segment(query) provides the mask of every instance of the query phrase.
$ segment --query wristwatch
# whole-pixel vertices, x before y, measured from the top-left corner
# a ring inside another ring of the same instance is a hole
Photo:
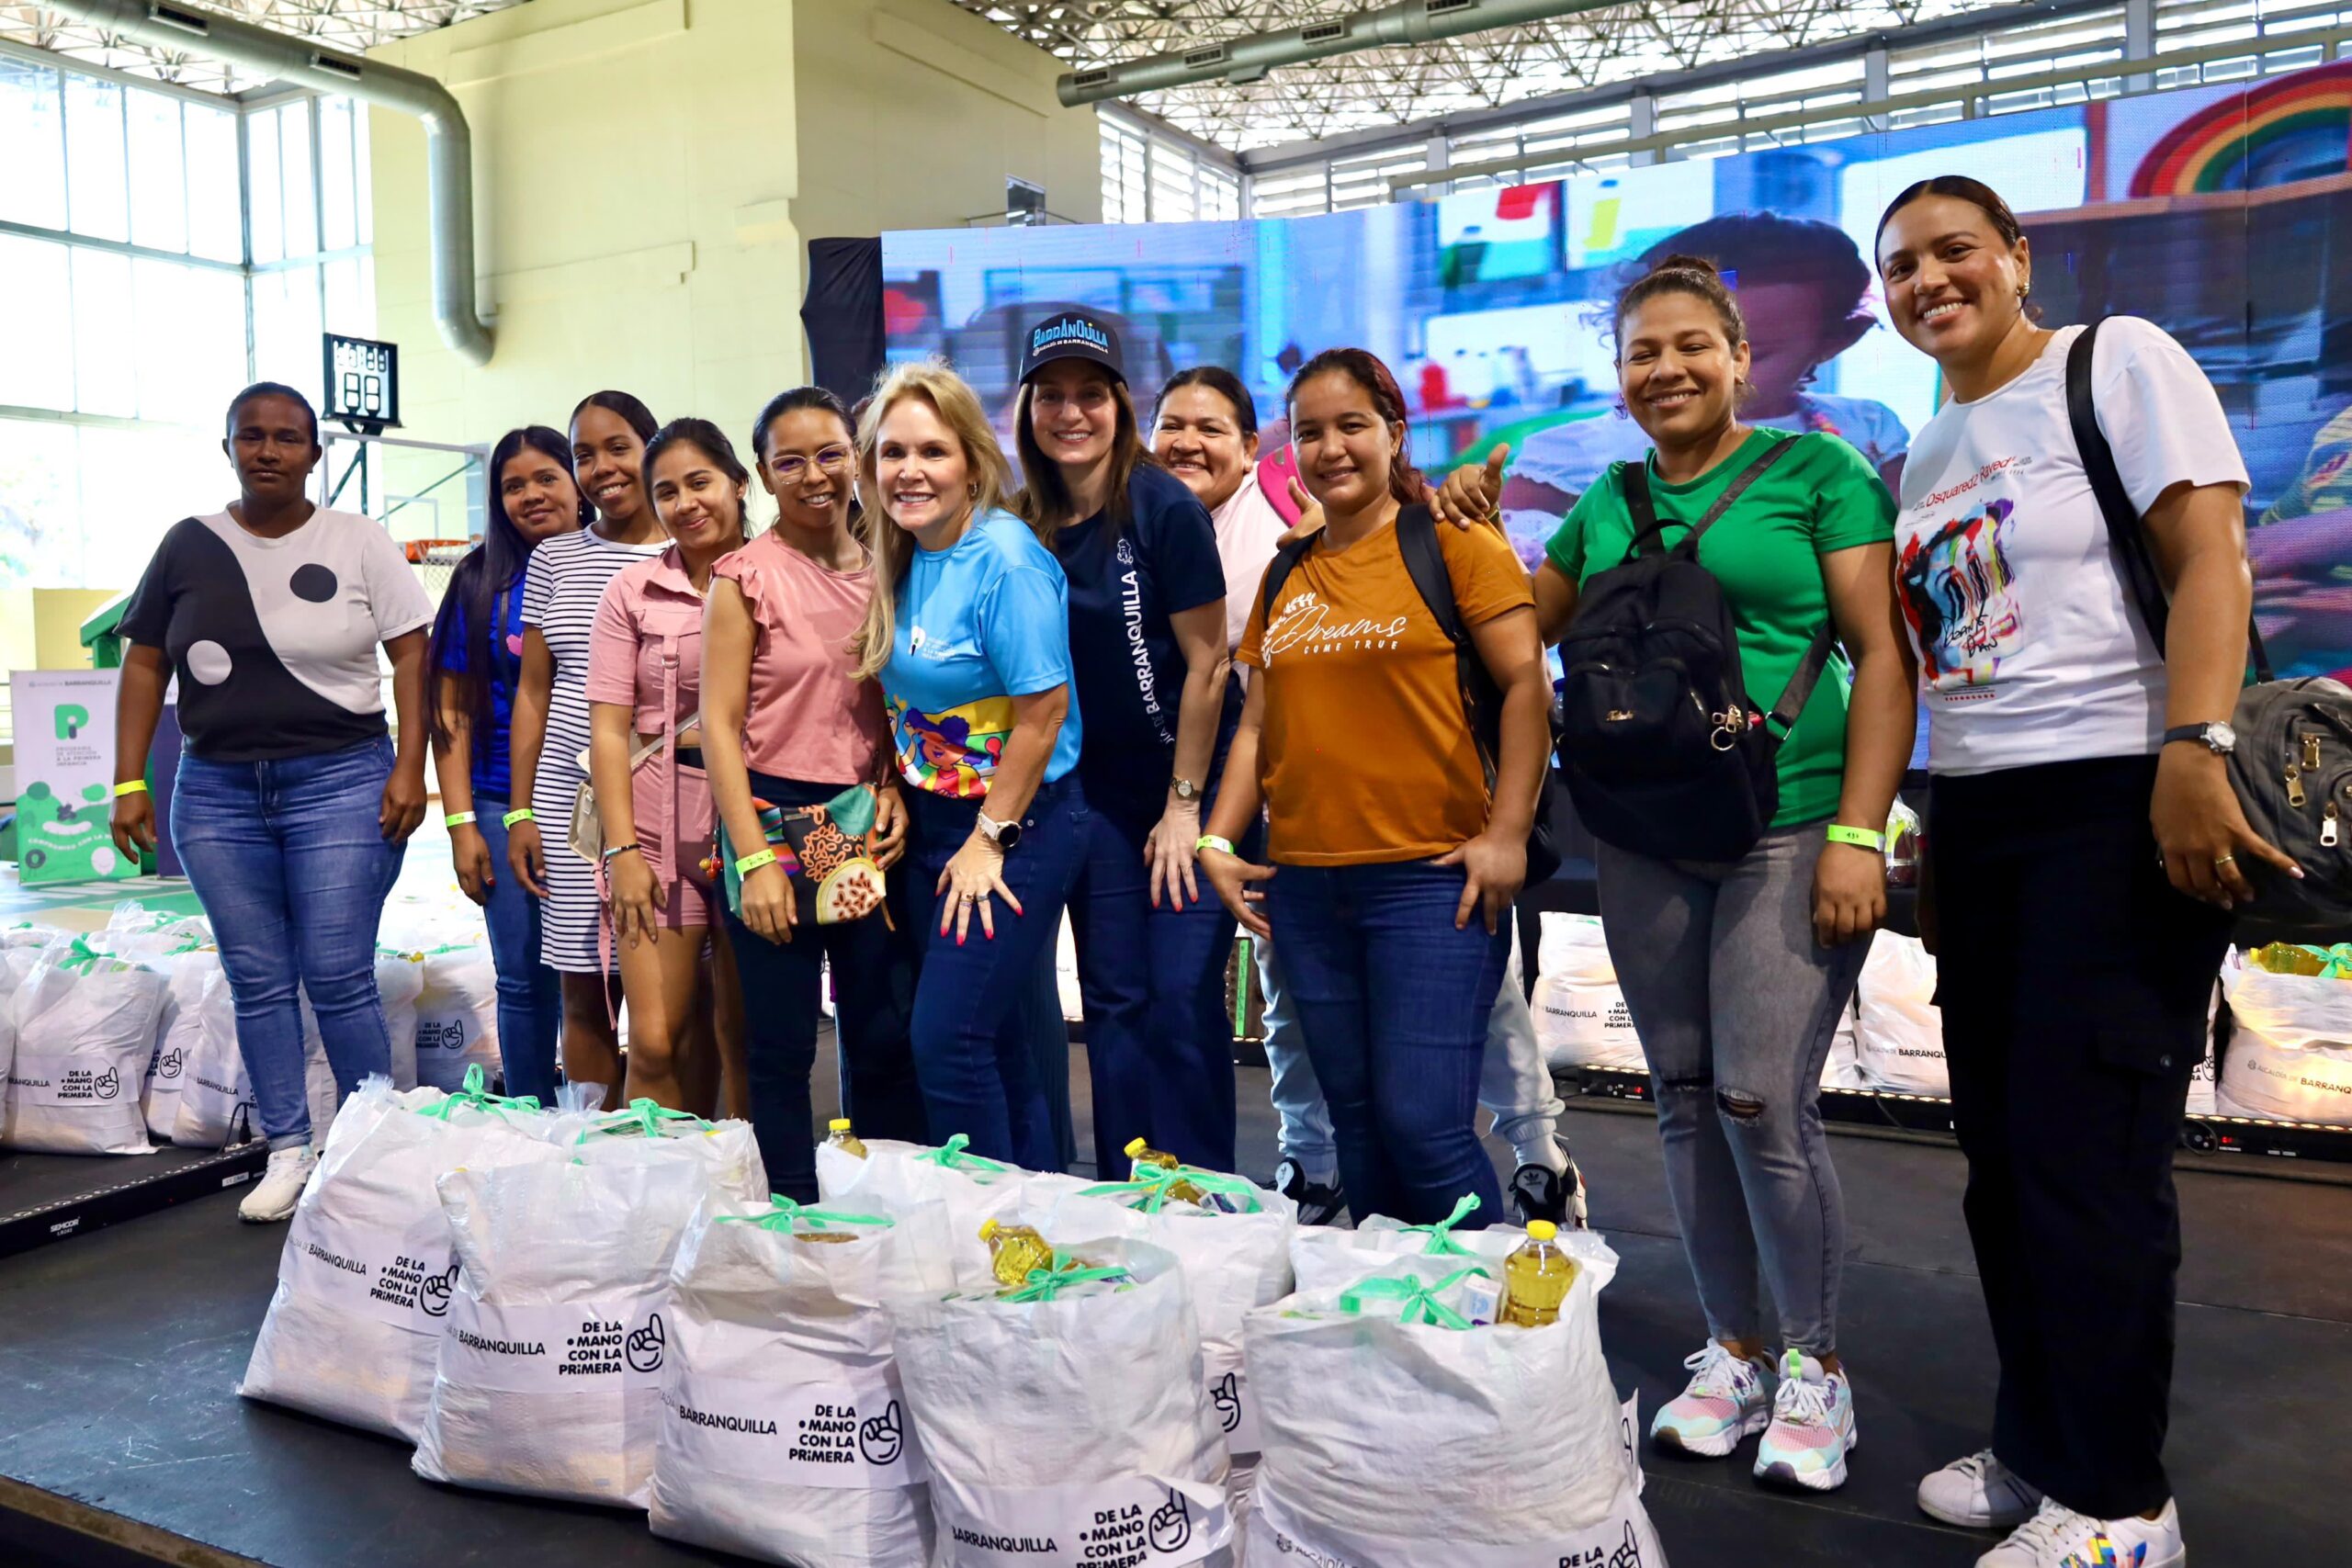
[[[2191,740],[2201,744],[2215,755],[2226,757],[2233,751],[2236,737],[2230,723],[2218,721],[2180,726],[2166,729],[2162,736],[2165,744]]]
[[[1199,787],[1191,781],[1179,775],[1171,779],[1171,790],[1179,801],[1189,803],[1197,798],[1200,793]]]
[[[1022,835],[1023,824],[1017,819],[1001,822],[991,818],[983,811],[977,814],[976,822],[980,833],[1002,852],[1008,853],[1017,848]]]

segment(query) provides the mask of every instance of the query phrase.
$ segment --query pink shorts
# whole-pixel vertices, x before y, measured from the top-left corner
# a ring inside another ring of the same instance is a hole
[[[639,850],[666,895],[657,904],[657,922],[662,930],[703,929],[715,923],[714,890],[700,863],[712,849],[714,810],[706,773],[699,767],[679,765],[673,801],[668,761],[658,754],[639,770],[632,783]],[[664,863],[676,826],[673,817],[684,818],[684,829],[676,844],[673,862]]]

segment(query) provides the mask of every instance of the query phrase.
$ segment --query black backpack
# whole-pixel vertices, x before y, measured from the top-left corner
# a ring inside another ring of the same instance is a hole
[[[1429,507],[1419,503],[1402,507],[1395,523],[1396,538],[1405,565],[1419,596],[1454,648],[1458,684],[1490,796],[1494,787],[1498,757],[1502,697],[1460,617],[1451,577],[1436,534],[1437,525]],[[1563,859],[1554,841],[1550,823],[1555,785],[1552,770],[1546,766],[1527,847],[1526,885],[1549,880],[1559,869]],[[1314,546],[1313,535],[1277,549],[1262,587],[1262,611],[1270,622],[1278,592],[1294,569]]]
[[[1599,840],[1623,850],[1662,859],[1734,861],[1747,853],[1779,809],[1777,754],[1826,666],[1835,644],[1834,626],[1826,620],[1769,715],[1758,714],[1747,693],[1732,611],[1718,580],[1696,559],[1700,538],[1799,438],[1777,439],[1729,483],[1709,511],[1669,547],[1653,505],[1645,460],[1623,466],[1625,499],[1635,532],[1623,562],[1590,577],[1560,649],[1564,666],[1559,755],[1568,791],[1584,823]]]
[[[2231,783],[2251,829],[2301,866],[2302,879],[2289,878],[2261,862],[2243,857],[2237,864],[2258,896],[2245,916],[2278,927],[2338,933],[2352,923],[2352,689],[2324,676],[2276,681],[2257,625],[2249,622],[2248,636],[2254,679],[2240,694],[2231,721],[2237,740],[2226,764]],[[2169,604],[2139,513],[2123,484],[2109,444],[2098,425],[2093,386],[2093,352],[2099,323],[2092,323],[2071,344],[2065,375],[2069,420],[2084,468],[2108,527],[2111,548],[2130,596],[2160,651],[2165,648]]]

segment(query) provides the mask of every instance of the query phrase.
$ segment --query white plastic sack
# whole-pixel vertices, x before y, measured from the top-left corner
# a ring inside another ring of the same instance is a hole
[[[1860,1068],[1856,1009],[1851,1000],[1841,1014],[1826,1059],[1820,1083],[1823,1089],[1857,1090],[1868,1088]]]
[[[218,952],[198,950],[169,960],[164,1004],[160,1014],[156,1051],[150,1064],[141,1098],[142,1114],[151,1134],[167,1140],[175,1136],[178,1121],[181,1091],[204,1026],[206,988],[221,968]],[[224,986],[219,994],[225,1004],[227,994]]]
[[[253,1090],[239,1044],[233,997],[224,972],[215,965],[207,971],[199,992],[197,1026],[184,1036],[189,1054],[183,1066],[178,1112],[172,1135],[173,1143],[185,1147],[220,1148],[233,1136],[242,1139],[260,1134]]]
[[[1110,1235],[1148,1242],[1175,1256],[1184,1275],[1199,1328],[1205,1387],[1229,1452],[1238,1461],[1254,1457],[1260,1449],[1259,1426],[1243,1358],[1242,1324],[1248,1312],[1286,1296],[1292,1291],[1291,1241],[1297,1228],[1295,1205],[1277,1193],[1250,1186],[1245,1201],[1258,1205],[1254,1213],[1227,1213],[1186,1202],[1167,1203],[1156,1213],[1142,1211],[1117,1198],[1090,1195],[1082,1189],[1030,1210],[1031,1222],[1046,1235]]]
[[[1452,1227],[1476,1211],[1466,1195],[1446,1223],[1427,1226],[1408,1226],[1388,1216],[1372,1215],[1357,1228],[1300,1225],[1293,1235],[1291,1257],[1297,1291],[1303,1294],[1340,1290],[1364,1278],[1406,1268],[1425,1279],[1434,1280],[1469,1263],[1484,1264],[1499,1277],[1499,1261],[1527,1239],[1524,1230],[1502,1224],[1481,1230],[1456,1231]]]
[[[1532,1002],[1538,1043],[1550,1066],[1645,1071],[1646,1062],[1620,988],[1599,918],[1556,911],[1543,912],[1537,978]]]
[[[1131,1287],[1015,1303],[989,1294],[957,1295],[893,1306],[898,1359],[916,1433],[929,1467],[943,1568],[1088,1568],[1104,1562],[1228,1567],[1237,1561],[1236,1531],[1226,1490],[1227,1459],[1222,1432],[1204,1387],[1196,1321],[1182,1271],[1171,1255],[1143,1243],[1105,1240],[1058,1245],[1079,1265],[1122,1268],[1135,1282]]]
[[[5,1078],[15,1059],[17,1038],[16,998],[25,980],[41,961],[44,949],[32,945],[0,946],[0,1096],[5,1096]]]
[[[704,1165],[694,1159],[667,1158],[592,1163],[554,1162],[451,1170],[436,1182],[460,1260],[433,1389],[413,1468],[427,1479],[532,1495],[643,1508],[650,1484],[668,1330],[664,1316],[669,1270],[684,1226],[711,1187]]]
[[[137,964],[53,947],[30,971],[13,999],[17,1045],[7,1073],[4,1112],[0,1111],[0,1144],[21,1150],[64,1154],[147,1154],[152,1148],[139,1100],[146,1066],[153,1055],[165,987],[162,976]]]
[[[851,1242],[814,1244],[793,1239],[789,1214],[722,1198],[707,1202],[686,1231],[672,1269],[662,1400],[649,1502],[649,1525],[655,1535],[800,1568],[899,1568],[930,1562],[934,1534],[925,1466],[899,1384],[887,1303],[941,1294],[952,1286],[943,1211],[935,1207],[885,1226],[800,1220],[802,1226],[851,1235]]]
[[[416,1088],[419,1080],[416,1052],[418,998],[424,984],[424,961],[417,954],[380,950],[373,965],[390,1044],[390,1079],[395,1089]],[[314,1138],[323,1140],[326,1129],[335,1122],[340,1107],[334,1073],[315,1013],[305,992],[299,999],[305,1064],[305,1082]],[[463,1087],[462,1069],[456,1081],[431,1086],[453,1092]]]
[[[2227,976],[2227,992],[2236,1026],[2222,1067],[2216,1105],[2221,1113],[2326,1125],[2352,1125],[2352,981],[2335,977],[2278,975],[2247,964]]]
[[[1940,1010],[1932,1004],[1936,985],[1936,961],[1917,940],[1883,930],[1874,933],[1858,986],[1857,1055],[1861,1074],[1869,1088],[1885,1091],[1936,1097],[1950,1097],[1949,1076],[1944,1057]]]
[[[478,940],[469,946],[424,953],[422,956],[422,981],[408,1037],[413,1046],[414,1068],[420,1083],[454,1090],[462,1083],[467,1066],[479,1064],[494,1082],[501,1070],[496,1023],[496,974],[488,946]]]
[[[1642,1505],[1598,1330],[1597,1296],[1615,1272],[1615,1255],[1589,1234],[1563,1233],[1562,1243],[1581,1267],[1556,1324],[1538,1329],[1487,1325],[1460,1329],[1401,1321],[1398,1300],[1366,1293],[1359,1314],[1341,1310],[1340,1292],[1304,1292],[1249,1314],[1245,1343],[1266,1440],[1256,1480],[1246,1561],[1250,1568],[1542,1568],[1557,1564],[1664,1568],[1666,1559]],[[1363,1284],[1387,1290],[1415,1276],[1401,1269]],[[1460,1287],[1436,1292],[1440,1302],[1461,1306]]]
[[[564,1135],[568,1155],[594,1164],[673,1163],[683,1161],[697,1168],[709,1184],[744,1202],[757,1206],[768,1202],[770,1189],[753,1131],[748,1122],[730,1119],[712,1122],[686,1114],[662,1111],[650,1100],[638,1100],[627,1111],[607,1115],[587,1114],[579,1119],[580,1131]]]
[[[238,1393],[414,1443],[422,1432],[458,1269],[447,1218],[435,1188],[436,1176],[461,1165],[475,1169],[565,1159],[563,1151],[528,1134],[532,1114],[463,1106],[447,1109],[437,1089],[397,1090],[383,1077],[371,1077],[345,1102],[332,1126],[320,1164],[300,1197],[279,1262],[277,1284]]]
[[[1057,933],[1056,958],[1057,988],[1063,1017],[1066,1022],[1080,1022],[1083,1019],[1083,1003],[1075,947],[1074,931],[1066,910]]]
[[[1078,1178],[1028,1171],[967,1153],[960,1134],[941,1149],[885,1139],[865,1139],[868,1156],[863,1158],[829,1145],[820,1145],[815,1159],[820,1201],[828,1208],[863,1209],[897,1217],[935,1206],[943,1212],[956,1280],[960,1289],[993,1290],[992,1258],[978,1233],[987,1219],[1012,1220],[1026,1201],[1049,1204],[1053,1196],[1091,1184]]]
[[[2217,1115],[2218,1070],[2215,1055],[2215,1035],[2219,1009],[2224,994],[2224,982],[2242,964],[2242,957],[2233,947],[2225,957],[2224,965],[2212,991],[2208,1009],[2201,1061],[2192,1074],[2188,1089],[2186,1109],[2190,1117]]]

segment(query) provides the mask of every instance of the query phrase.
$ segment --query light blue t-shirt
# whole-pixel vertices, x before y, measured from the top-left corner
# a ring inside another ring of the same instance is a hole
[[[914,550],[897,599],[893,651],[880,676],[901,775],[911,787],[955,797],[984,798],[1014,721],[1012,699],[1071,683],[1069,711],[1046,769],[1045,783],[1054,783],[1078,764],[1081,740],[1078,694],[1071,681],[1067,581],[1058,562],[1021,519],[1000,508],[977,518],[956,545],[944,551]]]

